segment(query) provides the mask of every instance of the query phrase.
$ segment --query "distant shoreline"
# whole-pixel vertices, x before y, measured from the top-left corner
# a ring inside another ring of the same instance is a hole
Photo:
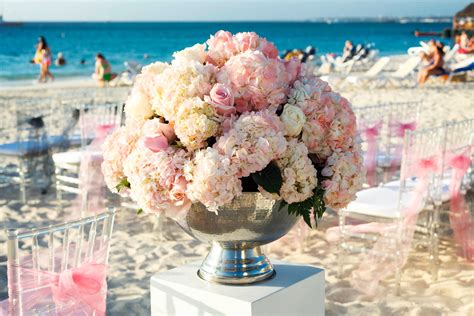
[[[42,83],[38,83],[36,79],[29,79],[7,80],[0,80],[0,91],[21,90],[32,90],[48,88],[57,88],[76,87],[78,88],[93,87],[97,86],[96,82],[89,76],[74,76],[70,77],[61,77],[52,82]]]
[[[438,17],[387,17],[365,18],[339,18],[335,17],[325,18],[318,18],[302,20],[246,20],[224,21],[203,21],[199,20],[195,21],[172,21],[129,21],[125,20],[103,21],[63,21],[59,20],[55,21],[32,21],[10,20],[3,20],[4,23],[37,24],[121,24],[125,23],[132,24],[193,24],[197,23],[208,24],[219,24],[223,23],[230,24],[237,23],[287,23],[399,23],[403,24],[410,23],[424,23],[428,24],[433,23],[452,23],[452,16],[440,16]],[[11,27],[17,27],[22,25],[15,25]]]

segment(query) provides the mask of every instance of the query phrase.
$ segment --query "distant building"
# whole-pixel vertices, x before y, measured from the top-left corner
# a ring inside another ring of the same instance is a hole
[[[454,34],[459,33],[462,31],[474,32],[474,2],[472,3],[471,3],[462,10],[456,13],[454,17],[453,18],[453,28]]]

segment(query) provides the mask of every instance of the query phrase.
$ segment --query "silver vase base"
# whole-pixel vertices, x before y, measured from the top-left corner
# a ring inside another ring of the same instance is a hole
[[[212,244],[210,251],[197,273],[200,278],[206,281],[229,285],[247,285],[266,280],[274,277],[276,273],[270,261],[262,252],[260,247],[256,247],[244,249],[223,248],[216,244]]]

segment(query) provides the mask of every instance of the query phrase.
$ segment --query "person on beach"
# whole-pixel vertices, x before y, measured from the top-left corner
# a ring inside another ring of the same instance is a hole
[[[106,83],[111,81],[117,77],[117,74],[113,73],[110,64],[106,59],[103,54],[99,53],[96,56],[95,72],[92,77],[93,77],[93,79],[97,80],[98,84],[100,87],[104,87]]]
[[[444,64],[444,46],[441,42],[430,41],[429,53],[425,55],[427,60],[429,57],[429,62],[427,66],[423,67],[420,71],[418,77],[418,82],[420,85],[425,83],[430,76],[435,75],[441,75],[446,73],[446,70],[443,68]]]
[[[66,58],[65,60],[64,56],[62,52],[59,52],[55,61],[55,65],[59,67],[62,66],[64,66],[66,63]]]
[[[459,46],[458,53],[463,54],[473,54],[474,52],[474,37],[470,39],[469,38],[466,32],[462,32],[459,38]]]
[[[49,70],[52,62],[51,51],[44,37],[40,36],[37,42],[35,55],[33,59],[33,62],[40,65],[40,76],[38,80],[40,82],[46,82],[48,77],[54,80],[54,77]]]
[[[346,62],[352,59],[354,56],[356,52],[356,49],[352,41],[348,40],[346,40],[345,43],[343,50],[342,59],[343,62]]]

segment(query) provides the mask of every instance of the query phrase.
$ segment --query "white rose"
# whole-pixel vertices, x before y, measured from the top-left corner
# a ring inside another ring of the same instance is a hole
[[[285,127],[287,137],[288,136],[296,136],[300,134],[302,130],[303,126],[306,121],[306,118],[302,110],[298,107],[290,104],[286,104],[280,117]]]
[[[173,56],[175,59],[172,64],[184,62],[195,61],[200,63],[203,64],[206,58],[206,45],[204,44],[196,44],[196,45],[184,49],[180,51],[174,53]]]
[[[125,110],[127,117],[130,117],[138,121],[141,121],[149,118],[153,115],[153,111],[148,97],[142,93],[138,91],[133,91],[126,101]]]

